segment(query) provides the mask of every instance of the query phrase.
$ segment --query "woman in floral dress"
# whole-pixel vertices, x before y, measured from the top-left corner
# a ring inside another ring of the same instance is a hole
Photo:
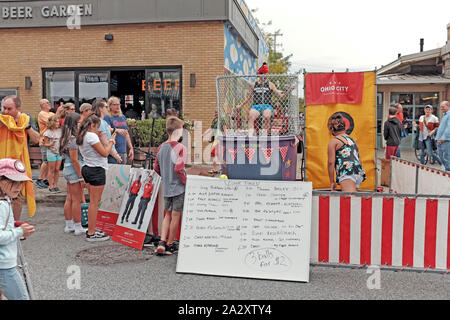
[[[351,137],[346,134],[345,122],[343,117],[339,112],[330,118],[328,122],[328,129],[333,137],[328,144],[328,171],[331,189],[333,191],[337,191],[337,185],[340,185],[342,192],[356,192],[360,185],[366,178],[366,176],[360,160],[358,147],[356,143]]]

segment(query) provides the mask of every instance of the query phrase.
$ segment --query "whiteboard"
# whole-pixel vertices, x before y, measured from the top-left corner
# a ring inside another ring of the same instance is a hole
[[[311,212],[312,204],[312,182],[281,181],[225,180],[189,175],[187,179],[179,249],[176,272],[237,277],[309,282]]]

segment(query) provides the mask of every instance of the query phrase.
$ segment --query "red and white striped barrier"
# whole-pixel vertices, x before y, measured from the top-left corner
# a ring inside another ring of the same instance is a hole
[[[440,195],[450,195],[450,174],[443,171],[419,164],[394,157],[391,160],[391,183],[390,188],[392,192],[404,194],[417,194]]]
[[[395,195],[345,196],[338,193],[324,193],[314,192],[312,209],[311,256],[311,263],[358,265],[374,265],[405,268],[433,269],[450,270],[450,198],[427,198],[399,197]]]

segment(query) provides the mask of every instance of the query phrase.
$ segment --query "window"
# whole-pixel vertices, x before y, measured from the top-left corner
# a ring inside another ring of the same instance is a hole
[[[109,96],[109,72],[83,72],[78,74],[78,82],[79,90],[78,99],[80,105],[86,102],[91,103],[97,98],[103,99],[107,100]]]
[[[384,93],[379,93],[381,92],[377,93],[377,117],[377,134],[381,134],[382,125],[383,115],[384,97]]]
[[[420,117],[420,116],[424,114],[424,107],[429,104],[433,106],[433,113],[436,114],[439,104],[439,93],[435,92],[417,92],[413,93],[391,93],[391,104],[393,107],[397,102],[401,104],[403,108],[404,122],[403,124],[406,125],[406,130],[407,136],[402,142],[402,146],[407,147],[412,147],[413,143],[414,123],[417,123]]]
[[[17,90],[15,89],[0,89],[0,101],[7,96],[12,95],[16,95],[17,97]]]
[[[181,67],[130,67],[124,68],[120,67],[104,68],[75,68],[70,70],[62,69],[43,69],[43,96],[51,102],[54,112],[62,103],[73,102],[78,110],[81,104],[86,102],[91,103],[95,98],[106,99],[113,95],[118,97],[121,101],[122,113],[127,113],[134,118],[140,118],[145,109],[147,117],[152,109],[157,108],[156,113],[162,116],[166,114],[167,109],[172,108],[178,111],[182,117],[181,80]]]
[[[50,102],[52,106],[51,112],[56,112],[57,108],[62,104],[69,102],[75,103],[75,71],[45,71],[45,96]]]
[[[176,109],[182,116],[181,103],[181,72],[178,70],[155,70],[149,69],[147,72],[147,85],[149,104],[148,103],[149,108],[155,108],[159,114],[164,115],[169,108]],[[148,113],[151,110],[147,110]]]

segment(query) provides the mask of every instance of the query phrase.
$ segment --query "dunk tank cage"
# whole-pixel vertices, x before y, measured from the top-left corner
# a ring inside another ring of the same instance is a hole
[[[222,76],[217,78],[218,114],[218,138],[220,143],[218,156],[222,163],[221,170],[231,179],[270,180],[295,180],[296,178],[298,136],[301,132],[299,120],[298,75],[265,75]]]

